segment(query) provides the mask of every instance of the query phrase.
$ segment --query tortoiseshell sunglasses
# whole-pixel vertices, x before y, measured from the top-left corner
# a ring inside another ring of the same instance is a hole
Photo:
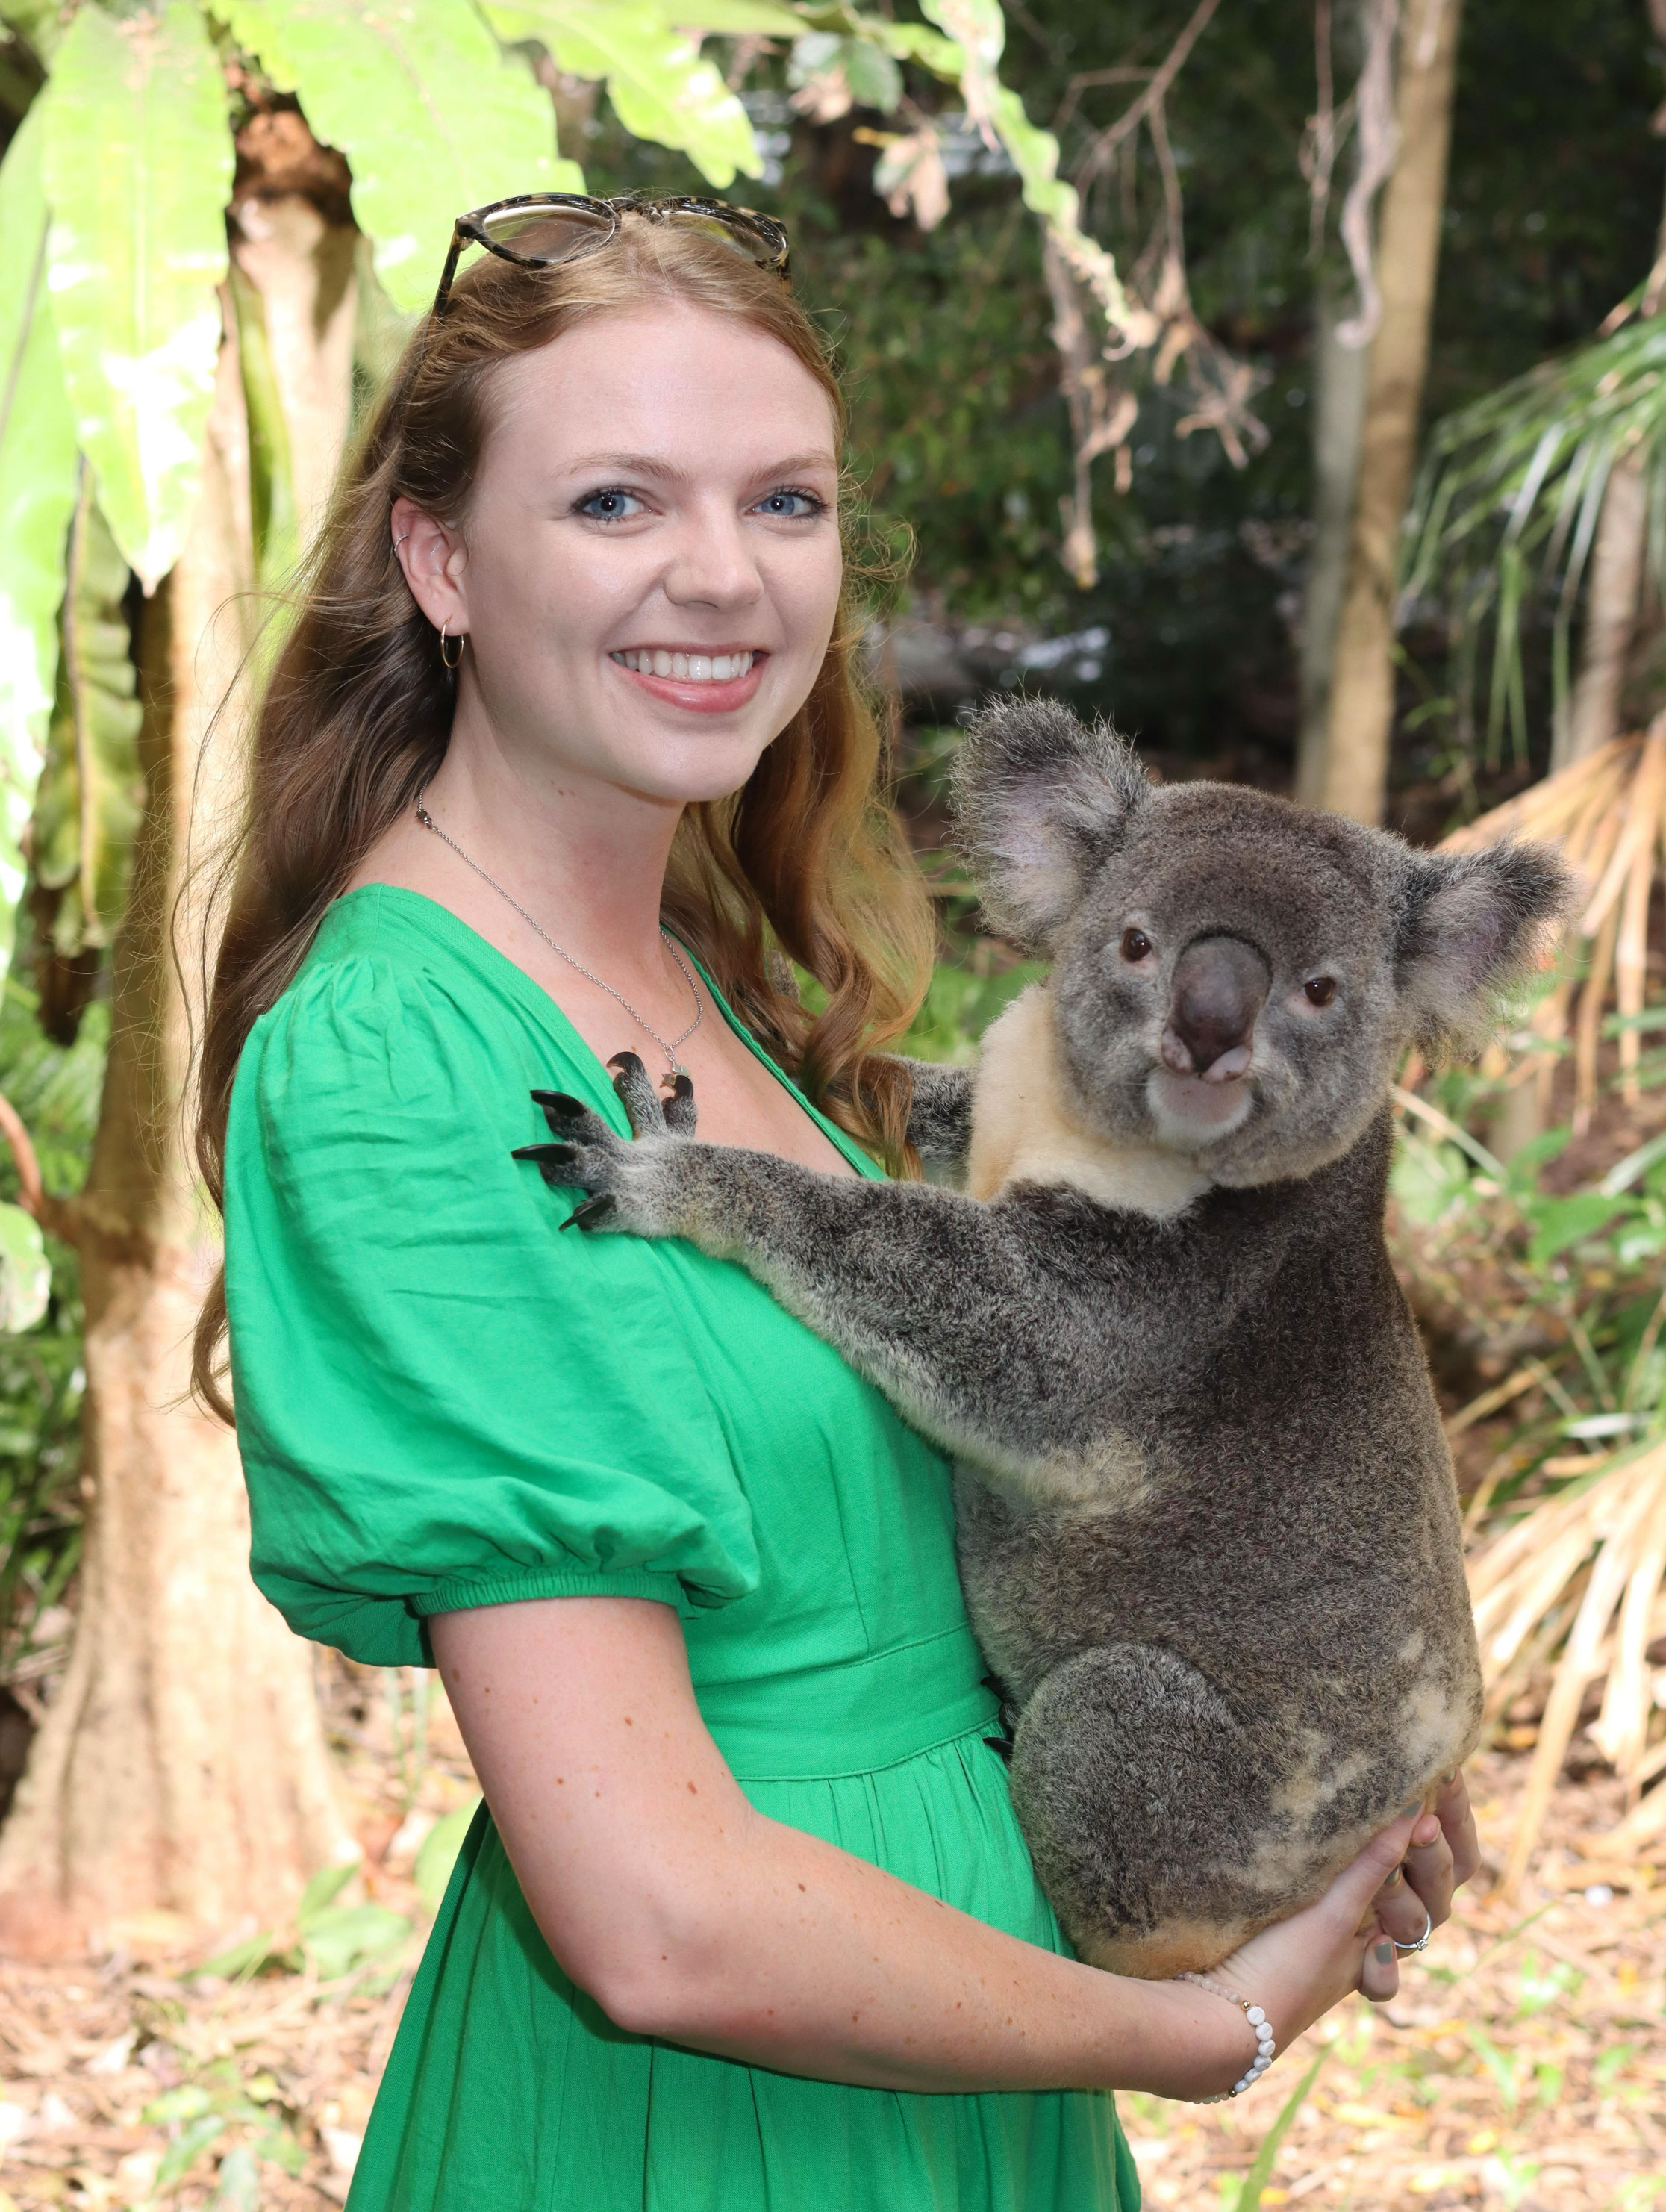
[[[721,240],[787,283],[790,283],[789,241],[784,227],[769,216],[714,199],[696,197],[601,198],[586,195],[553,192],[520,195],[481,207],[457,218],[433,308],[436,319],[444,313],[461,252],[476,244],[514,264],[531,268],[550,267],[599,249],[616,235],[623,213],[638,213],[651,221],[675,222]]]

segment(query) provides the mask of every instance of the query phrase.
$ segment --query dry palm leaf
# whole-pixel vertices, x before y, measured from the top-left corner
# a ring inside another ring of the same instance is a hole
[[[1524,1874],[1586,1696],[1594,1682],[1603,1683],[1602,1707],[1591,1732],[1597,1747],[1630,1786],[1633,1808],[1602,1844],[1605,1852],[1626,1856],[1666,1834],[1666,1783],[1643,1796],[1644,1785],[1666,1769],[1666,1747],[1648,1744],[1656,1689],[1647,1656],[1651,1641],[1666,1631],[1666,1441],[1592,1461],[1591,1473],[1532,1508],[1472,1556],[1469,1577],[1491,1712],[1496,1712],[1560,1644],[1503,1887],[1511,1892]],[[1619,1004],[1621,1091],[1628,1103],[1638,1098],[1651,891],[1666,848],[1666,713],[1645,732],[1616,740],[1449,838],[1449,849],[1470,850],[1509,835],[1555,841],[1584,882],[1586,902],[1572,933],[1587,951],[1535,1007],[1521,1074],[1536,1079],[1546,1098],[1559,1050],[1572,1032],[1575,1051],[1575,1129],[1587,1126],[1597,1093],[1597,1048],[1610,989]]]
[[[1576,1068],[1575,1129],[1588,1125],[1596,1095],[1596,1060],[1603,1006],[1612,984],[1622,1024],[1619,1044],[1622,1093],[1627,1103],[1636,1103],[1645,988],[1648,914],[1656,871],[1666,852],[1666,712],[1645,733],[1616,739],[1449,837],[1447,849],[1473,850],[1507,836],[1554,841],[1587,886],[1588,900],[1572,934],[1588,949],[1582,978],[1569,973],[1536,1008],[1530,1027],[1544,1047],[1526,1057],[1523,1073],[1534,1073],[1547,1092],[1560,1047],[1572,1030]]]

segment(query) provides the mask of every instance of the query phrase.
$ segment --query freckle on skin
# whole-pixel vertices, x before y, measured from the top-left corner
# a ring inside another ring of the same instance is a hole
[[[695,1784],[690,1781],[686,1784],[689,1794],[696,1795],[698,1794]]]

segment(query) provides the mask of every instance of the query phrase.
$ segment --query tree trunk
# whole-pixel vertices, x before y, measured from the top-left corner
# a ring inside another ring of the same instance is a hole
[[[1334,657],[1322,774],[1317,777],[1316,803],[1363,822],[1377,823],[1383,811],[1394,702],[1393,643],[1399,538],[1415,453],[1435,287],[1450,131],[1461,0],[1409,0],[1402,28],[1397,100],[1399,155],[1383,199],[1377,254],[1383,317],[1370,350],[1359,477],[1346,588]]]
[[[1648,515],[1647,488],[1640,455],[1633,451],[1614,462],[1605,489],[1592,556],[1578,678],[1570,701],[1554,732],[1551,773],[1567,767],[1621,733],[1623,688],[1640,605]]]
[[[1323,784],[1332,671],[1347,566],[1364,422],[1368,349],[1343,344],[1338,338],[1339,303],[1323,287],[1316,298],[1314,352],[1313,400],[1314,531],[1304,587],[1300,653],[1300,708],[1295,795],[1302,805],[1318,805]]]
[[[222,349],[199,504],[180,561],[144,611],[139,648],[146,800],[128,910],[112,950],[112,1042],[88,1186],[73,1215],[87,1315],[84,1454],[91,1493],[74,1648],[0,1842],[0,1948],[40,1954],[120,1943],[124,1921],[164,1913],[179,1936],[224,1929],[245,1915],[278,1917],[319,1865],[350,1849],[314,1694],[310,1648],[292,1634],[249,1580],[247,1504],[234,1437],[186,1397],[192,1328],[218,1256],[216,1231],[192,1181],[182,1118],[204,919],[191,878],[239,802],[241,752],[234,714],[211,720],[246,651],[252,571],[247,432],[235,341]],[[185,987],[174,958],[174,903],[183,890],[179,926]]]

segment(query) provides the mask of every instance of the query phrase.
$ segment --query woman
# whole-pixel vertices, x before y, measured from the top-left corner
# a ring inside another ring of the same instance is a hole
[[[410,2001],[350,2201],[356,2208],[1079,2208],[1133,2203],[1135,2182],[1108,2100],[1114,2085],[1202,2098],[1230,2090],[1266,2043],[1221,1993],[1121,1980],[1077,1965],[1036,1886],[986,1737],[993,1713],[952,1567],[947,1470],[886,1405],[739,1271],[672,1244],[560,1233],[567,1208],[509,1156],[540,1133],[528,1091],[566,1090],[624,1126],[605,1064],[623,1049],[698,1086],[702,1136],[871,1176],[906,1158],[907,1074],[874,1052],[918,1003],[931,933],[919,879],[877,801],[874,729],[852,677],[854,632],[839,542],[843,418],[824,349],[784,282],[785,238],[735,211],[698,216],[686,203],[489,213],[459,226],[493,251],[441,297],[349,469],[265,699],[253,787],[208,1025],[201,1157],[222,1196],[237,1419],[254,1513],[254,1573],[301,1632],[368,1662],[439,1665],[486,1792]],[[1359,1984],[1383,1996],[1395,1984],[1394,1951],[1446,1915],[1455,1850],[1438,1820],[1408,1817],[1298,1918],[1258,1938],[1222,1971],[1281,2044]],[[1473,1856],[1461,1783],[1441,1808],[1455,1844],[1460,1876]],[[778,946],[821,986],[823,1011],[799,1004]],[[210,1311],[198,1347],[208,1382],[221,1316]]]

